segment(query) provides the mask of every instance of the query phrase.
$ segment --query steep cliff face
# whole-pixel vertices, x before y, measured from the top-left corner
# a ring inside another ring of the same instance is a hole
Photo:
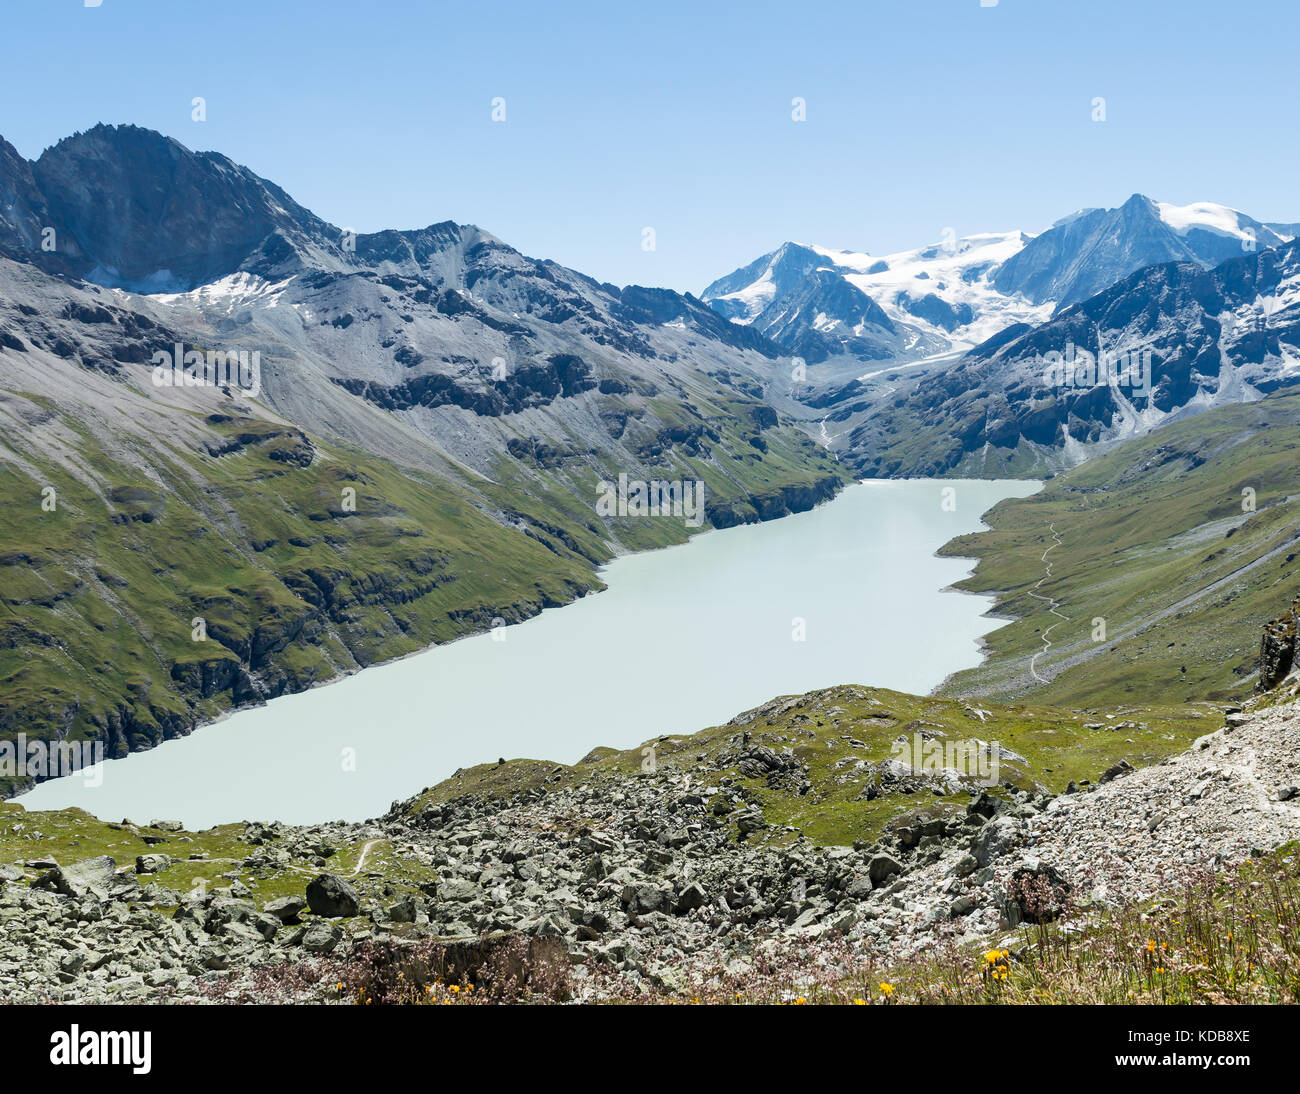
[[[15,252],[40,252],[43,228],[51,222],[46,202],[34,179],[32,167],[10,143],[0,137],[0,246]]]

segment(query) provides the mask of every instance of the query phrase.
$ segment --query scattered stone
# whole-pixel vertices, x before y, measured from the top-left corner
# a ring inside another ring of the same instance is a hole
[[[293,924],[299,922],[299,915],[309,905],[305,898],[294,895],[280,898],[268,902],[263,908],[264,912],[277,918],[282,924]]]
[[[952,902],[949,909],[950,917],[957,918],[964,915],[973,909],[976,905],[976,901],[974,897],[970,895],[962,895]]]
[[[1134,767],[1125,760],[1121,760],[1110,767],[1098,777],[1098,784],[1104,784],[1122,776],[1129,774],[1134,771]]]

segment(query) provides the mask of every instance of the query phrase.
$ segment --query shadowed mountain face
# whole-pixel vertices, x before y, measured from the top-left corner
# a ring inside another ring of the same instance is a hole
[[[300,206],[277,187],[218,153],[192,153],[178,142],[137,126],[98,126],[57,143],[28,165],[6,144],[0,152],[0,193],[16,193],[14,223],[0,226],[0,244],[9,254],[38,260],[55,253],[65,261],[47,257],[44,261],[98,283],[141,291],[183,291],[243,269],[270,271],[291,252],[340,251],[341,234]],[[34,225],[53,229],[58,248],[42,250]]]
[[[31,164],[24,160],[12,145],[0,138],[0,245],[13,253],[33,253],[41,251],[42,229],[52,221],[45,199],[35,181]]]
[[[897,346],[897,329],[879,305],[868,295],[828,270],[816,270],[800,281],[797,286],[763,310],[754,325],[779,344],[811,363],[818,363],[831,357],[845,355],[871,361],[886,356]]]

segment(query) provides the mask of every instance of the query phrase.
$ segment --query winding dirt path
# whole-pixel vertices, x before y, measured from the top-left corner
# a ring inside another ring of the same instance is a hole
[[[1055,615],[1062,621],[1069,621],[1069,617],[1065,616],[1057,610],[1058,603],[1054,598],[1033,592],[1052,576],[1052,564],[1047,562],[1047,555],[1053,550],[1062,545],[1062,541],[1056,530],[1054,523],[1049,523],[1048,527],[1055,542],[1042,553],[1041,560],[1045,566],[1044,576],[1038,580],[1027,595],[1048,603],[1048,613]],[[1036,669],[1037,660],[1051,649],[1050,633],[1060,623],[1054,623],[1046,628],[1041,635],[1044,648],[1032,657],[1030,663],[1030,674],[1040,683],[1049,683],[1048,679],[1040,675]]]
[[[375,845],[384,841],[381,839],[371,839],[364,844],[357,863],[352,871],[350,876],[357,876],[364,866],[368,855],[371,850]]]

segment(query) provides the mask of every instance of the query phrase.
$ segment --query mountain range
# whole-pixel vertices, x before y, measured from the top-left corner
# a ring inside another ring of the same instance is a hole
[[[1075,463],[1096,447],[1148,430],[1171,416],[1252,398],[1292,380],[1295,343],[1290,315],[1295,225],[1260,221],[1215,202],[1172,205],[1136,193],[1117,209],[1082,209],[1038,234],[1015,232],[957,238],[951,231],[941,243],[881,257],[790,243],[707,286],[701,298],[736,324],[758,330],[806,363],[806,382],[791,384],[778,405],[788,414],[815,424],[825,443],[861,471],[872,474],[1038,473]],[[1054,387],[1045,381],[1047,355],[1082,351],[1150,361],[1152,391],[1129,391],[1108,383]]]
[[[732,324],[695,298],[665,289],[607,285],[548,261],[528,258],[478,227],[442,222],[421,229],[357,235],[327,223],[248,169],[142,128],[101,125],[60,142],[31,163],[0,141],[0,479],[14,503],[0,520],[0,732],[66,740],[101,739],[113,756],[176,736],[221,713],[455,636],[526,616],[600,586],[594,569],[618,552],[682,541],[693,531],[682,519],[648,520],[597,514],[602,480],[702,481],[706,522],[715,527],[778,516],[829,498],[848,475],[803,429],[780,420],[761,394],[782,350],[758,332]],[[190,359],[211,364],[213,357],[254,369],[210,383],[168,383]]]
[[[1293,225],[1265,224],[1225,206],[1207,202],[1175,207],[1136,193],[1118,209],[1080,209],[1037,235],[1019,231],[958,237],[949,229],[940,243],[883,256],[790,243],[711,283],[700,297],[728,319],[763,332],[788,351],[814,364],[842,355],[863,360],[914,360],[936,353],[974,347],[1014,322],[1038,322],[1059,308],[1089,298],[1143,267],[1169,262],[1190,262],[1208,269],[1230,258],[1282,245],[1294,238]]]
[[[703,482],[709,526],[765,519],[817,505],[856,474],[1045,474],[1160,423],[1225,403],[1253,400],[1295,378],[1296,226],[1262,222],[1217,204],[1169,205],[1136,195],[1118,209],[1080,211],[1044,231],[980,234],[881,257],[790,243],[713,283],[698,297],[662,288],[613,285],[517,250],[478,227],[447,222],[360,235],[329,223],[247,168],[140,127],[96,125],[27,160],[0,138],[0,487],[13,502],[0,512],[0,734],[104,742],[111,756],[150,746],[223,713],[460,635],[524,617],[599,587],[596,568],[619,552],[683,541],[694,529],[682,520],[642,520],[599,513],[600,483],[620,479]],[[1150,358],[1150,390],[1045,383],[1044,360],[1081,351]],[[241,367],[213,383],[188,383],[184,368],[215,359]]]
[[[1015,324],[943,369],[919,368],[898,379],[887,403],[858,396],[836,408],[846,418],[860,410],[865,416],[845,437],[847,450],[863,455],[862,468],[886,474],[935,473],[1015,473],[1074,464],[1123,439],[1146,433],[1169,421],[1232,403],[1250,402],[1300,379],[1300,243],[1292,242],[1278,248],[1241,255],[1210,269],[1192,263],[1172,262],[1141,269],[1095,296],[1061,310],[1041,325]],[[1048,382],[1054,354],[1085,364],[1106,355],[1127,363],[1141,361],[1150,383]]]

